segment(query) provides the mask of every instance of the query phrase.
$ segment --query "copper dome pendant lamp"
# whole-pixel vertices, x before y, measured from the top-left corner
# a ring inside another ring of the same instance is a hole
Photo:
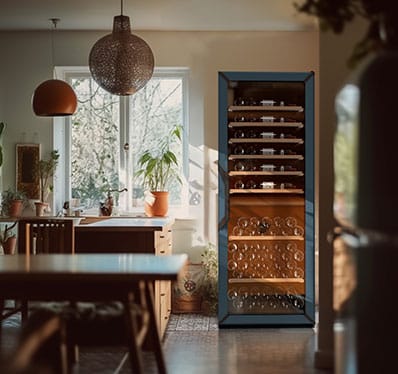
[[[97,83],[101,87],[109,93],[122,96],[131,95],[143,88],[153,75],[154,65],[154,57],[151,49],[147,43],[139,37],[131,33],[130,18],[123,15],[123,0],[121,0],[121,15],[114,17],[112,33],[105,36],[98,40],[91,49],[89,57],[89,68],[93,78]]]
[[[71,86],[63,80],[55,79],[50,79],[43,82],[35,89],[32,100],[33,111],[38,116],[56,117],[59,116],[68,116],[75,113],[77,106],[77,98],[75,93]],[[51,19],[55,29],[59,19],[55,18]],[[54,50],[53,45],[53,34],[52,37],[52,55]]]

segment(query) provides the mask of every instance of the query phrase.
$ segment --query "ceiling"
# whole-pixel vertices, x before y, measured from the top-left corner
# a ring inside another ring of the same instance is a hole
[[[124,0],[124,9],[123,14],[130,16],[133,30],[207,30],[222,31],[239,30],[243,31],[282,30],[313,30],[317,28],[316,20],[306,15],[297,13],[293,4],[297,2],[301,3],[305,0]],[[47,30],[53,28],[48,18],[61,18],[57,28],[61,30],[111,30],[113,17],[121,12],[121,0],[0,0],[0,30]]]

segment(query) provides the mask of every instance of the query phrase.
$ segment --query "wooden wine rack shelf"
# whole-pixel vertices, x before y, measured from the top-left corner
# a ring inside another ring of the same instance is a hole
[[[227,281],[231,284],[252,283],[279,283],[283,284],[292,283],[303,284],[305,279],[301,278],[231,278]]]
[[[266,112],[275,111],[280,111],[297,112],[301,112],[304,110],[302,106],[293,106],[295,105],[287,106],[276,106],[272,105],[256,106],[245,106],[241,105],[243,106],[230,106],[227,110],[231,112],[236,111],[268,111]]]
[[[229,171],[229,176],[257,176],[255,175],[262,176],[304,176],[303,172],[299,171],[272,171],[274,172],[266,171],[231,171],[230,173]]]
[[[284,128],[288,127],[295,128],[303,128],[303,123],[299,122],[269,122],[263,121],[265,122],[230,122],[228,125],[229,128],[242,127],[273,127],[277,128],[279,127]]]
[[[229,241],[292,241],[296,240],[299,241],[303,241],[305,237],[299,236],[278,236],[274,235],[272,236],[268,235],[268,236],[263,235],[259,236],[237,236],[232,235],[228,237]]]
[[[274,159],[274,160],[278,159],[285,160],[302,160],[305,158],[301,155],[229,155],[228,159],[230,160],[245,159]]]
[[[229,192],[231,194],[237,194],[235,193],[244,194],[273,194],[304,194],[304,190],[302,189],[230,189]]]
[[[248,143],[276,143],[299,144],[303,144],[303,139],[293,138],[232,138],[230,139],[229,140],[229,144]]]

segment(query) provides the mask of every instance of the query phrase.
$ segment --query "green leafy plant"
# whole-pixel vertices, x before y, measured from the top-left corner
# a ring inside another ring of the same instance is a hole
[[[21,200],[25,206],[27,204],[28,200],[24,191],[17,191],[10,188],[6,190],[2,192],[1,197],[1,213],[6,216],[8,215],[10,206],[11,206],[11,202],[15,200]]]
[[[353,21],[356,16],[363,18],[369,22],[368,30],[362,40],[357,43],[348,62],[349,66],[353,66],[371,52],[385,48],[386,41],[382,39],[380,31],[381,26],[394,27],[398,23],[395,10],[396,2],[391,0],[336,0],[332,1],[328,0],[306,0],[300,4],[295,3],[295,6],[298,11],[319,17],[321,29],[326,30],[330,29],[337,34],[343,32],[346,24]],[[397,43],[397,35],[395,33],[390,35],[394,40],[389,39],[389,42]]]
[[[174,126],[168,135],[161,139],[159,145],[155,151],[145,150],[139,158],[138,160],[139,170],[134,174],[138,177],[142,178],[142,180],[144,187],[151,191],[167,191],[170,182],[175,179],[180,183],[182,183],[179,173],[179,164],[176,156],[171,147],[177,142],[181,142],[181,134],[182,130],[181,126]]]
[[[57,150],[52,150],[50,154],[49,158],[40,160],[37,167],[37,172],[39,176],[40,184],[40,198],[41,202],[46,202],[48,195],[48,193],[52,191],[53,187],[51,183],[51,179],[54,175],[54,174],[59,162],[59,154]]]
[[[201,255],[202,259],[203,273],[202,295],[203,297],[204,311],[210,314],[216,314],[218,306],[218,256],[216,248],[213,244],[209,243],[206,247],[204,251]]]

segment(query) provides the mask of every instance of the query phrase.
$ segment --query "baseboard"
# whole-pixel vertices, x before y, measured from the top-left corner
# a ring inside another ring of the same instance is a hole
[[[327,351],[319,350],[315,352],[315,357],[314,364],[315,368],[322,369],[333,369],[334,367],[334,352],[332,351]]]

